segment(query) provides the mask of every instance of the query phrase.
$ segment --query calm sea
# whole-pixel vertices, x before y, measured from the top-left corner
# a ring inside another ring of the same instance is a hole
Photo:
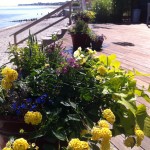
[[[21,23],[25,23],[24,21],[22,22],[14,22],[12,21],[20,20],[36,18],[40,18],[45,15],[57,8],[59,6],[15,6],[11,7],[0,7],[0,29],[16,25]]]

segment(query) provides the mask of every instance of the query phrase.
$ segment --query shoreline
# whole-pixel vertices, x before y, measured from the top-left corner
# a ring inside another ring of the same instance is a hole
[[[0,66],[9,62],[9,58],[8,60],[9,55],[8,53],[9,43],[12,44],[14,43],[14,39],[13,34],[14,33],[19,30],[31,23],[33,22],[25,22],[20,24],[20,23],[16,25],[3,28],[0,28]],[[33,34],[40,30],[40,29],[45,27],[49,25],[49,23],[52,23],[57,20],[61,18],[57,17],[56,18],[52,18],[44,20],[36,25],[27,30],[22,32],[21,34],[17,35],[17,39],[20,40],[23,38],[28,36],[29,34],[29,29],[31,32],[31,34]],[[47,29],[36,35],[37,39],[38,37],[39,42],[43,36],[47,36],[55,32],[56,30],[61,29],[67,26],[68,21],[69,22],[68,18],[51,27]],[[26,42],[20,45],[22,46],[26,46]],[[11,63],[10,66],[12,66]]]

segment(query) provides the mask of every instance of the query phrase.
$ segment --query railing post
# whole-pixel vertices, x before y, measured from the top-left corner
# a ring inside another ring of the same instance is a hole
[[[69,7],[69,25],[73,24],[72,23],[71,17],[72,9],[72,2],[71,0]]]
[[[14,45],[17,45],[17,41],[16,34],[14,34]]]

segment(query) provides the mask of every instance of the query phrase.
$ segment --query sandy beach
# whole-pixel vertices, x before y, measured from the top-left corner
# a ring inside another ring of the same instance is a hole
[[[20,29],[26,26],[32,22],[30,22],[20,25],[7,28],[3,29],[0,29],[0,66],[4,65],[4,64],[9,62],[8,56],[9,49],[8,51],[9,46],[9,42],[11,44],[13,44],[14,39],[13,36],[9,36],[11,35]],[[18,40],[23,39],[23,38],[28,36],[29,35],[29,31],[30,29],[31,34],[33,34],[43,28],[47,26],[52,23],[58,19],[60,19],[60,17],[56,17],[58,18],[53,18],[47,19],[35,25],[34,26],[18,35],[17,38]],[[69,21],[68,17],[67,19],[66,19],[51,27],[36,35],[39,42],[40,40],[41,42],[42,37],[46,36],[50,36],[52,33],[56,32],[61,29],[66,27]],[[24,42],[22,46],[26,46],[26,42]],[[8,64],[8,66],[10,65],[11,67],[11,64]]]

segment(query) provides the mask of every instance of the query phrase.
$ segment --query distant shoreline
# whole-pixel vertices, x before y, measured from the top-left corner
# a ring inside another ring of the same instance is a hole
[[[59,5],[63,5],[67,2],[59,2],[51,3],[47,3],[37,2],[39,3],[26,4],[18,4],[18,6],[51,6],[56,5],[54,6]]]

